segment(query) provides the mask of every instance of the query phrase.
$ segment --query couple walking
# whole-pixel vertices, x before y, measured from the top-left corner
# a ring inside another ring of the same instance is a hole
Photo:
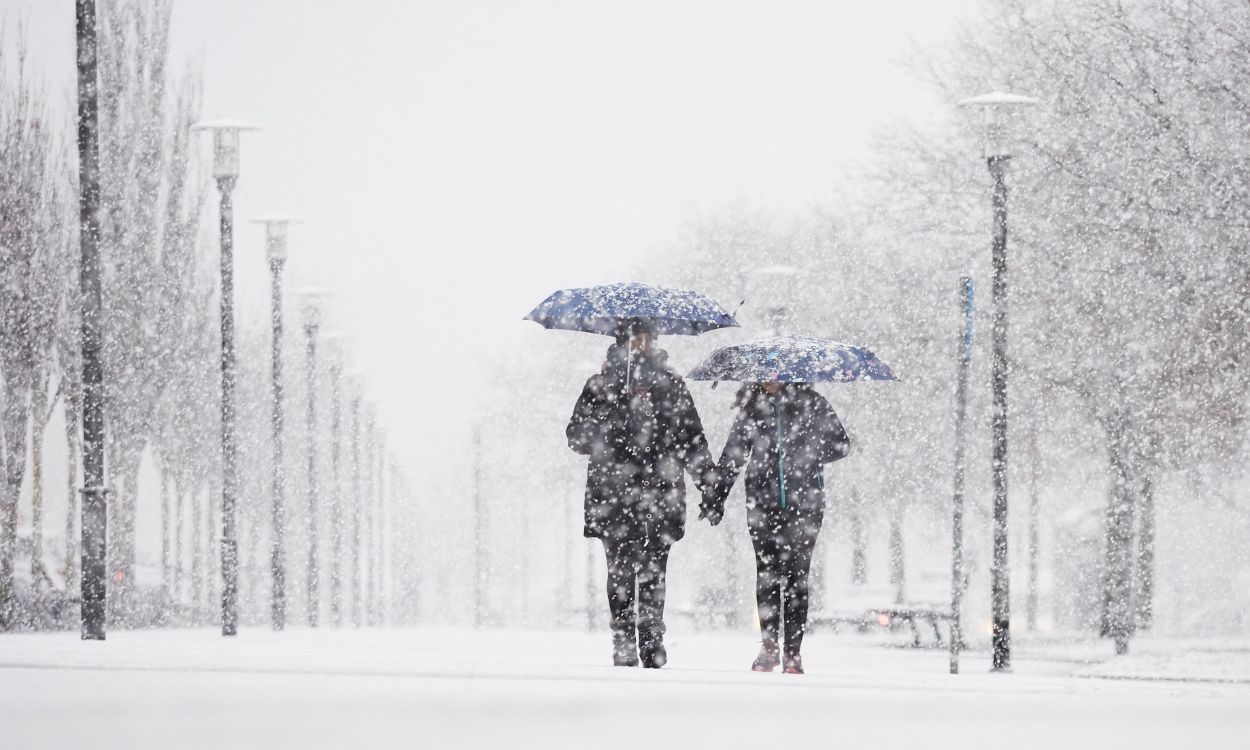
[[[757,569],[756,595],[761,631],[761,649],[751,669],[770,672],[781,664],[787,673],[802,674],[801,646],[807,619],[809,568],[824,512],[823,465],[847,456],[850,441],[828,402],[806,383],[751,383],[743,386],[736,399],[737,414],[719,461],[713,459],[695,406],[683,379],[667,365],[667,354],[656,345],[654,329],[641,322],[619,330],[600,372],[587,381],[566,431],[570,448],[589,457],[585,501],[585,536],[601,538],[607,558],[607,589],[612,628],[614,665],[660,668],[667,662],[663,619],[666,569],[670,547],[684,536],[686,513],[684,475],[688,473],[702,496],[700,516],[715,526],[722,520],[726,497],[744,469],[748,525]]]

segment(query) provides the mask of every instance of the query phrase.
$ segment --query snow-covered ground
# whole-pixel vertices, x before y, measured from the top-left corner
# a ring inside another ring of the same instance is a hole
[[[950,676],[943,652],[888,648],[863,637],[818,634],[809,638],[806,675],[754,674],[746,669],[757,647],[749,634],[670,633],[670,665],[661,671],[605,667],[607,636],[570,632],[462,632],[442,630],[318,631],[295,629],[281,634],[249,629],[230,641],[209,630],[113,632],[106,643],[84,643],[68,632],[0,636],[0,748],[481,747],[534,748],[699,747],[905,747],[1114,748],[1244,747],[1250,732],[1250,652],[1245,643],[1183,644],[1143,641],[1126,660],[1106,661],[1106,644],[1056,645],[1022,639],[1013,674],[988,675],[985,654],[965,654],[962,675]]]

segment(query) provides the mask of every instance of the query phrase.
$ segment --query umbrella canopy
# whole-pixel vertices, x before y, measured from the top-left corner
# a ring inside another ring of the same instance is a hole
[[[856,380],[897,380],[893,371],[866,348],[816,338],[793,336],[778,336],[719,348],[691,371],[687,378],[694,380],[722,380],[752,382],[848,382]]]
[[[592,287],[561,290],[552,294],[525,317],[549,329],[573,330],[614,336],[622,327],[634,324],[646,327],[658,335],[697,335],[714,329],[739,326],[737,321],[718,304],[706,296],[694,291],[664,288],[640,283],[619,283]]]

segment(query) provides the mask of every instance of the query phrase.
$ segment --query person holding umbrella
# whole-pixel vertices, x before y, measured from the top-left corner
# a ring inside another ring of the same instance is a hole
[[[745,380],[734,404],[738,411],[720,459],[718,488],[709,500],[708,521],[714,526],[720,522],[726,497],[744,468],[748,527],[755,555],[757,572],[756,595],[761,632],[761,647],[751,669],[768,673],[781,664],[787,674],[803,674],[801,648],[808,617],[808,575],[825,508],[824,465],[848,456],[850,439],[828,401],[809,384],[815,380],[894,379],[893,372],[865,349],[798,337],[781,337],[720,349],[690,374],[691,379]]]
[[[588,457],[584,534],[603,542],[608,568],[607,588],[615,665],[661,668],[667,661],[664,617],[667,560],[671,546],[685,535],[685,474],[690,474],[697,488],[710,498],[716,469],[695,405],[682,378],[667,365],[667,354],[656,345],[656,336],[665,332],[691,335],[738,324],[714,302],[696,293],[630,283],[556,292],[527,317],[548,327],[611,333],[617,340],[609,348],[602,371],[587,380],[565,432],[571,449]]]

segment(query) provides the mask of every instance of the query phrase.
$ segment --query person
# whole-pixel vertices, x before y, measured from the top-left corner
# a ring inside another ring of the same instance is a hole
[[[645,323],[635,322],[622,330],[608,352],[601,372],[588,379],[565,432],[571,449],[588,457],[584,536],[602,540],[607,561],[607,587],[615,665],[660,668],[666,663],[664,612],[667,561],[671,546],[684,536],[686,515],[684,473],[690,473],[700,491],[705,491],[716,470],[697,411],[683,379],[667,366],[667,354],[655,345],[655,335]]]
[[[761,649],[751,668],[756,671],[771,671],[783,662],[779,644],[784,630],[784,672],[802,675],[801,647],[808,616],[808,577],[814,548],[822,523],[825,504],[823,466],[848,455],[849,438],[830,404],[807,383],[768,383],[743,385],[735,404],[738,410],[718,465],[719,482],[709,501],[708,520],[716,526],[722,517],[725,500],[744,466],[748,529],[755,555],[757,573],[756,594],[761,633]]]

